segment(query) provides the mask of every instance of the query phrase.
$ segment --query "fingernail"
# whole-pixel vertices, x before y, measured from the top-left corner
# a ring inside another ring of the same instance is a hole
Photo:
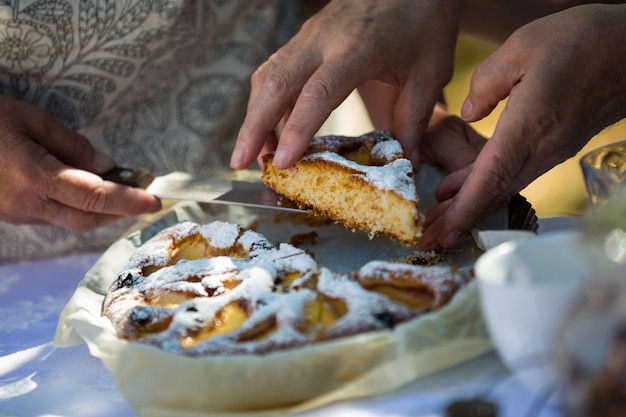
[[[235,147],[231,156],[230,166],[234,169],[238,169],[241,168],[244,163],[244,158],[245,160],[246,153],[245,149],[241,146],[235,146]]]
[[[286,167],[288,159],[289,159],[289,151],[283,146],[284,147],[280,147],[276,150],[272,163],[273,165],[280,169]]]
[[[463,103],[461,110],[461,117],[465,120],[470,120],[472,115],[473,105],[469,97],[467,97]]]
[[[160,199],[156,197],[155,197],[153,201],[148,208],[147,212],[153,213],[158,212],[162,207],[162,203]]]
[[[114,160],[108,155],[100,151],[96,150],[94,154],[93,163],[93,167],[95,172],[100,173],[106,172],[114,168],[116,164]]]

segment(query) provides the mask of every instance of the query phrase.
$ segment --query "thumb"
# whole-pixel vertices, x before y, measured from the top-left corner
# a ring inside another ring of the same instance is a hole
[[[501,47],[480,64],[476,68],[471,78],[469,91],[461,109],[461,117],[468,122],[475,122],[489,115],[498,104],[504,99],[509,96],[513,88],[521,79],[522,75],[520,71],[521,66],[517,65],[513,56],[509,56]]]

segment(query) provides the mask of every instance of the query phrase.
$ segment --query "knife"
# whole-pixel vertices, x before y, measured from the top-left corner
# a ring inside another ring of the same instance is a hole
[[[156,176],[147,170],[117,167],[110,171],[100,175],[105,180],[133,187],[144,189],[151,194],[163,199],[185,200],[216,204],[233,205],[305,213],[308,211],[300,209],[261,182],[250,182],[226,179],[215,177],[205,176],[176,171],[163,176]]]

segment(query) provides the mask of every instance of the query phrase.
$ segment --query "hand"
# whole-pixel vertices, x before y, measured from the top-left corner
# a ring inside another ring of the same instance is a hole
[[[231,166],[235,169],[244,168],[277,145],[274,128],[280,124],[282,128],[273,164],[279,168],[287,168],[300,158],[314,135],[329,115],[356,87],[369,80],[377,80],[400,87],[401,91],[394,112],[394,134],[403,145],[405,153],[416,164],[418,160],[418,144],[442,89],[452,77],[454,52],[458,30],[458,13],[456,1],[427,0],[423,1],[407,0],[380,1],[374,0],[333,0],[317,14],[306,22],[298,34],[258,69],[253,75],[247,114],[239,134],[231,160]]]
[[[501,99],[509,98],[497,123],[494,133],[467,172],[467,176],[457,193],[439,205],[438,211],[431,213],[427,230],[422,238],[422,249],[427,250],[450,246],[456,239],[490,211],[504,204],[515,194],[544,172],[573,155],[594,135],[607,126],[620,120],[626,115],[626,56],[621,52],[626,41],[623,23],[626,19],[626,6],[590,5],[572,8],[537,20],[519,29],[495,52],[478,66],[472,78],[469,93],[462,109],[462,116],[468,121],[476,121],[488,115]]]
[[[430,208],[425,214],[425,230],[419,247],[423,250],[440,250],[440,245],[429,245],[430,233],[429,226],[444,213],[448,206],[451,198],[458,192],[469,174],[475,160],[487,141],[467,123],[461,119],[449,113],[442,105],[438,104],[435,109],[429,126],[420,147],[421,162],[442,167],[448,173],[438,185],[435,191],[435,197],[440,204]]]
[[[15,224],[39,223],[55,225],[81,231],[89,230],[118,220],[124,216],[159,210],[160,201],[144,191],[104,181],[96,173],[102,173],[112,168],[115,164],[111,158],[95,150],[86,139],[53,118],[40,108],[5,96],[0,96],[0,179],[0,220]]]

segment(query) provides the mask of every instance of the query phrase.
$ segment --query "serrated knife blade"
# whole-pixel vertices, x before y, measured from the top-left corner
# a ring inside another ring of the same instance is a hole
[[[290,205],[277,193],[260,182],[248,182],[194,174],[178,171],[162,176],[156,176],[146,170],[117,167],[101,176],[103,179],[125,185],[142,188],[148,192],[162,199],[170,199],[194,201],[214,204],[233,205],[305,213],[306,211]]]

